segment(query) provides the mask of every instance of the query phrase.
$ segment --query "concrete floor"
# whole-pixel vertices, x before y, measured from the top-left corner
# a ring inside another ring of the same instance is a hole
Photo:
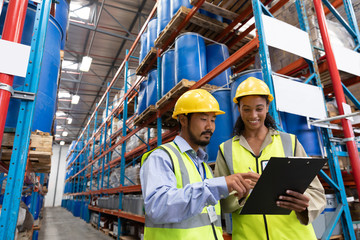
[[[39,234],[39,240],[69,240],[74,239],[78,240],[82,239],[91,240],[107,240],[114,239],[97,230],[87,223],[78,217],[74,217],[70,212],[63,208],[59,207],[52,207],[50,208],[43,208],[43,218],[41,222],[41,226]]]

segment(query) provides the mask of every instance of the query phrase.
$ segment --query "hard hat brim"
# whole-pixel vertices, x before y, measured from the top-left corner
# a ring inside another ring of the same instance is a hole
[[[173,120],[174,119],[177,119],[177,116],[182,114],[195,113],[205,113],[214,112],[216,116],[217,115],[225,114],[225,112],[220,110],[214,111],[209,111],[199,110],[199,111],[183,112],[179,112],[175,114],[172,115]]]
[[[273,99],[274,99],[272,95],[272,94],[267,95],[254,93],[255,94],[248,94],[244,95],[236,96],[233,98],[233,102],[237,104],[238,102],[238,100],[237,99],[242,97],[249,96],[257,96],[255,95],[260,96],[267,96],[270,103]]]

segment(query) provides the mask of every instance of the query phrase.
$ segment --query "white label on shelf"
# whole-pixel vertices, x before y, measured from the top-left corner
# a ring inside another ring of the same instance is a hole
[[[3,73],[16,76],[25,77],[28,65],[30,53],[30,46],[29,46],[0,39],[0,72]]]
[[[343,106],[344,114],[347,115],[352,113],[351,108],[352,107],[348,104],[343,102],[342,104]],[[347,117],[346,119],[350,120],[352,122],[354,121],[353,117]]]
[[[268,16],[262,14],[263,25],[265,36],[265,40],[268,45],[291,53],[305,58],[313,61],[313,57],[311,47],[309,36],[307,32],[300,29],[284,22]]]
[[[351,74],[355,75],[360,76],[360,53],[354,51],[345,47],[334,44],[332,44],[332,48],[335,58],[336,64],[338,69]]]
[[[277,110],[290,113],[313,118],[317,119],[321,119],[326,118],[325,102],[323,96],[322,89],[316,86],[311,85],[299,82],[289,79],[273,74],[273,80],[276,99],[276,106]]]

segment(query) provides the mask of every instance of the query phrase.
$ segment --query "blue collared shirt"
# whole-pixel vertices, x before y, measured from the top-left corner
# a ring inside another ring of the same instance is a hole
[[[142,191],[144,197],[145,209],[147,216],[155,223],[171,223],[180,222],[200,213],[205,206],[217,204],[217,201],[228,196],[228,188],[224,177],[206,179],[202,182],[189,184],[180,189],[176,188],[177,182],[173,169],[172,162],[168,154],[164,150],[158,149],[151,153],[140,170],[140,175]],[[197,165],[201,175],[204,179],[204,169],[201,162],[207,162],[207,153],[200,148],[196,153],[182,137],[177,136],[174,141],[182,153],[186,153]]]

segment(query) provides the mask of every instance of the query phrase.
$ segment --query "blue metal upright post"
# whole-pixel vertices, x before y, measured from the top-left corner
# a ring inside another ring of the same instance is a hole
[[[125,140],[122,144],[121,158],[120,169],[120,185],[124,187],[125,171],[125,160],[126,146],[126,142]],[[123,108],[123,121],[122,134],[124,138],[126,136],[127,128],[126,124],[128,112],[128,97],[126,97],[124,101]],[[124,93],[126,94],[128,90],[128,62],[127,60],[125,64],[124,83]],[[118,231],[117,238],[118,240],[121,232],[121,220],[122,219],[118,218]],[[121,191],[119,194],[119,209],[122,209],[122,202],[123,194]],[[127,56],[129,54],[129,50],[127,48],[126,53]]]
[[[21,101],[12,154],[10,164],[5,192],[5,196],[2,208],[0,222],[0,239],[14,239],[20,201],[23,184],[29,146],[32,122],[34,113],[36,94],[33,101],[21,100]],[[46,33],[50,14],[51,0],[43,0],[37,5],[37,9],[34,26],[29,63],[23,91],[37,94],[40,75],[41,65],[44,49]]]
[[[257,30],[259,41],[259,52],[263,78],[266,83],[269,87],[271,93],[274,97],[274,100],[270,104],[269,113],[274,119],[277,125],[281,127],[279,115],[276,109],[276,102],[272,78],[272,70],[270,61],[268,45],[266,43],[264,29],[261,16],[263,12],[263,4],[258,0],[252,0],[252,4],[255,21],[255,25]]]
[[[159,101],[161,97],[161,91],[162,87],[161,80],[161,58],[159,55],[160,50],[158,50],[157,53],[157,69],[158,73],[157,86],[157,101]],[[161,116],[158,116],[157,119],[157,146],[160,146],[162,143],[162,121]]]

